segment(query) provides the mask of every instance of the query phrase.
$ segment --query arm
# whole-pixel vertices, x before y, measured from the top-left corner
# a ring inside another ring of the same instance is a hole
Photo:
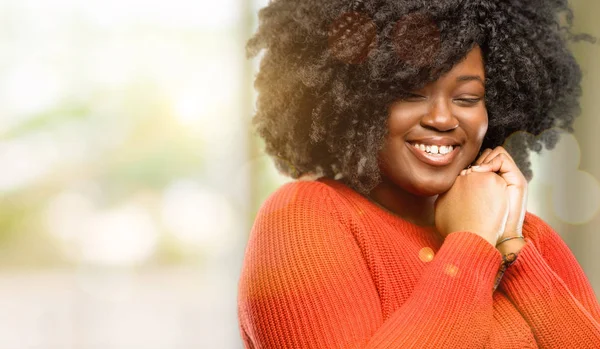
[[[588,280],[573,255],[557,233],[537,216],[527,213],[525,235],[528,242],[522,249],[516,262],[508,268],[500,285],[529,323],[541,348],[571,347],[575,348],[600,348],[600,308]]]
[[[247,348],[438,348],[445,347],[482,348],[487,340],[492,323],[492,287],[500,259],[499,253],[481,237],[467,232],[460,232],[449,235],[405,304],[387,319],[383,320],[379,297],[367,265],[350,229],[344,225],[335,209],[330,188],[317,182],[296,182],[287,185],[263,205],[255,224],[249,241],[239,286],[238,312]]]

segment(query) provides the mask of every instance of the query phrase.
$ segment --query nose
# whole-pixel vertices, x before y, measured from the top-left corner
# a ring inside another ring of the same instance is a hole
[[[453,114],[450,107],[449,108],[448,101],[444,98],[437,98],[431,105],[428,111],[421,119],[421,126],[427,128],[436,130],[441,132],[450,131],[458,127],[459,125],[459,121]]]

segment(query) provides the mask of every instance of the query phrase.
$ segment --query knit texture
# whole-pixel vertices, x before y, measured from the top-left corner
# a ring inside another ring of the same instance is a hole
[[[241,334],[246,348],[553,348],[600,348],[600,307],[586,277],[569,249],[551,227],[530,212],[526,214],[523,230],[527,242],[515,263],[508,268],[496,292],[491,290],[502,259],[500,253],[482,238],[472,232],[455,232],[442,239],[431,227],[419,227],[386,211],[348,187],[336,181],[324,178],[314,181],[295,181],[282,186],[263,204],[250,234],[239,284],[238,311]]]

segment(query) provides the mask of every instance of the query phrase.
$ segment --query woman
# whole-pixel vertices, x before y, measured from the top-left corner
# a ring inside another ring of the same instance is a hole
[[[581,72],[565,43],[579,38],[570,34],[571,17],[566,1],[465,1],[420,1],[376,0],[355,2],[276,0],[260,11],[260,29],[247,45],[251,56],[265,50],[255,85],[259,92],[255,124],[278,168],[292,177],[307,179],[286,184],[266,201],[258,214],[249,240],[239,286],[238,313],[245,347],[249,348],[600,348],[600,307],[582,269],[557,233],[539,218],[526,212],[527,181],[532,176],[526,154],[556,144],[558,132],[553,126],[572,131],[573,118],[578,114]],[[558,26],[560,13],[567,14],[566,28]]]

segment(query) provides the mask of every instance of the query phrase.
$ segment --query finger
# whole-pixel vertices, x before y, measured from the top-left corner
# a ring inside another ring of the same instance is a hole
[[[469,174],[472,172],[477,172],[481,173],[486,172],[495,172],[488,166],[483,167],[481,166],[475,166],[471,168],[473,169],[469,169],[466,174],[468,175]]]
[[[474,163],[474,165],[479,165],[484,162],[484,161],[487,157],[493,150],[489,148],[486,148],[479,157]]]
[[[491,159],[487,162],[477,167],[472,167],[471,169],[476,172],[489,172],[487,171],[495,172],[505,179],[508,185],[512,185],[521,186],[525,180],[524,177],[512,159],[508,155],[504,153],[500,153],[495,157]]]
[[[495,148],[490,152],[487,155],[480,164],[482,164],[488,162],[499,154],[503,153],[504,154],[514,163],[514,160],[506,150],[506,149],[501,146],[499,146]]]
[[[480,165],[472,167],[471,169],[477,172],[486,172],[490,171],[494,172],[505,173],[511,170],[514,170],[514,166],[512,166],[511,162],[504,153],[501,153],[489,159]]]

